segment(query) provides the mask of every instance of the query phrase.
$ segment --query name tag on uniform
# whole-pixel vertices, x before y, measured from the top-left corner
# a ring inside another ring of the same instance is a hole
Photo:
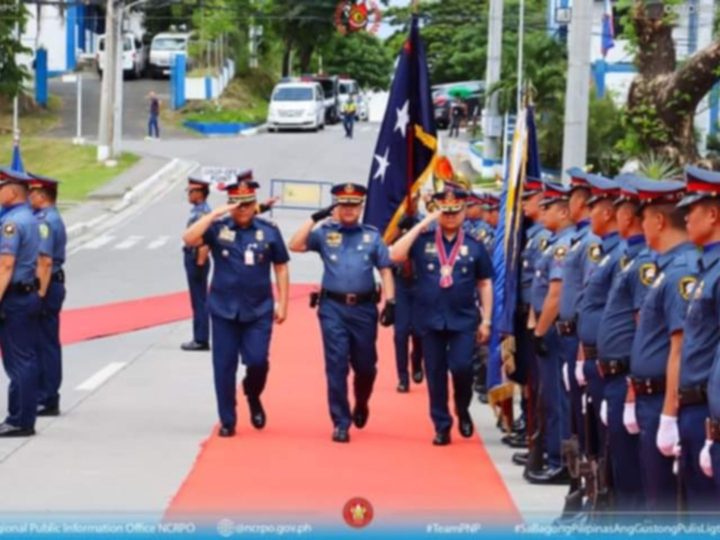
[[[230,242],[234,242],[236,236],[236,232],[230,229],[230,228],[226,226],[221,229],[221,230],[219,234],[219,239],[225,241]]]
[[[254,265],[255,263],[255,256],[254,252],[250,249],[249,248],[245,250],[244,255],[244,261],[245,265]]]
[[[469,254],[469,250],[467,245],[462,245],[460,248],[460,255],[462,256],[466,256]]]

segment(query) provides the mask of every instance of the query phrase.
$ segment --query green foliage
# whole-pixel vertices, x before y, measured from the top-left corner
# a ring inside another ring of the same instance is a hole
[[[638,172],[647,178],[660,180],[665,179],[670,179],[678,177],[682,175],[682,170],[670,159],[652,152],[650,152],[639,158],[639,167]]]
[[[361,32],[343,36],[336,33],[322,49],[324,70],[329,73],[336,74],[344,74],[357,80],[361,88],[384,89],[388,87],[393,65],[393,56],[387,47],[375,36],[366,32]]]
[[[16,64],[16,55],[31,52],[25,47],[17,40],[16,31],[16,24],[23,28],[26,22],[27,12],[26,8],[14,0],[0,0],[0,97],[13,98],[21,93],[23,81],[30,77],[26,67]]]
[[[624,132],[621,110],[615,103],[610,95],[606,94],[603,98],[597,98],[594,91],[591,94],[589,109],[589,117],[587,162],[593,165],[594,170],[601,171],[608,175],[614,175],[622,166],[626,156],[618,150],[617,143],[623,138]]]

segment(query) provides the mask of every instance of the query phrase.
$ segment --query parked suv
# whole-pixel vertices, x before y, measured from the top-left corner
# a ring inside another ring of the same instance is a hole
[[[149,69],[153,77],[165,76],[169,76],[173,56],[179,54],[185,55],[189,64],[188,45],[191,37],[191,33],[178,33],[168,32],[166,33],[160,33],[154,36],[151,45],[150,50]],[[191,68],[190,65],[187,66],[188,72]]]
[[[140,78],[145,74],[147,67],[148,54],[146,46],[133,33],[125,33],[123,41],[123,53],[122,58],[124,75],[133,78]],[[98,37],[96,60],[98,73],[101,77],[105,67],[105,34]]]
[[[274,131],[283,128],[293,128],[310,129],[314,131],[325,127],[325,96],[322,86],[315,82],[285,82],[276,85],[272,93],[269,105],[267,124],[269,130]]]

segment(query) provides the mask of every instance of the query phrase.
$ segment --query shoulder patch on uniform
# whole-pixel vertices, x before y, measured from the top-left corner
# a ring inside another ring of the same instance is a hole
[[[16,234],[17,230],[15,224],[13,223],[8,223],[3,226],[2,232],[3,236],[8,237],[12,237]]]
[[[602,256],[602,248],[600,244],[594,243],[589,245],[587,253],[590,260],[596,263],[599,262]]]
[[[657,266],[653,263],[646,263],[641,265],[639,269],[639,276],[642,283],[647,286],[651,285],[657,276]]]
[[[484,239],[487,235],[488,234],[486,229],[482,228],[479,231],[478,235],[480,239]]]
[[[560,246],[554,249],[553,256],[556,260],[563,260],[567,254],[567,250],[566,246]]]
[[[50,231],[48,225],[45,223],[40,223],[39,226],[39,230],[40,236],[43,240],[44,239],[48,238]]]
[[[678,284],[679,290],[681,297],[685,300],[689,300],[692,293],[697,283],[697,279],[693,276],[684,276],[679,280]]]

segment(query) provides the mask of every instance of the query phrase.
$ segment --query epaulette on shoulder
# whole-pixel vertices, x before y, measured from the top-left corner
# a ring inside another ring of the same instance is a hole
[[[259,217],[254,218],[259,222],[267,226],[274,228],[279,228],[276,222],[267,218]]]
[[[374,232],[379,232],[379,229],[373,225],[369,224],[363,224],[363,228]]]

